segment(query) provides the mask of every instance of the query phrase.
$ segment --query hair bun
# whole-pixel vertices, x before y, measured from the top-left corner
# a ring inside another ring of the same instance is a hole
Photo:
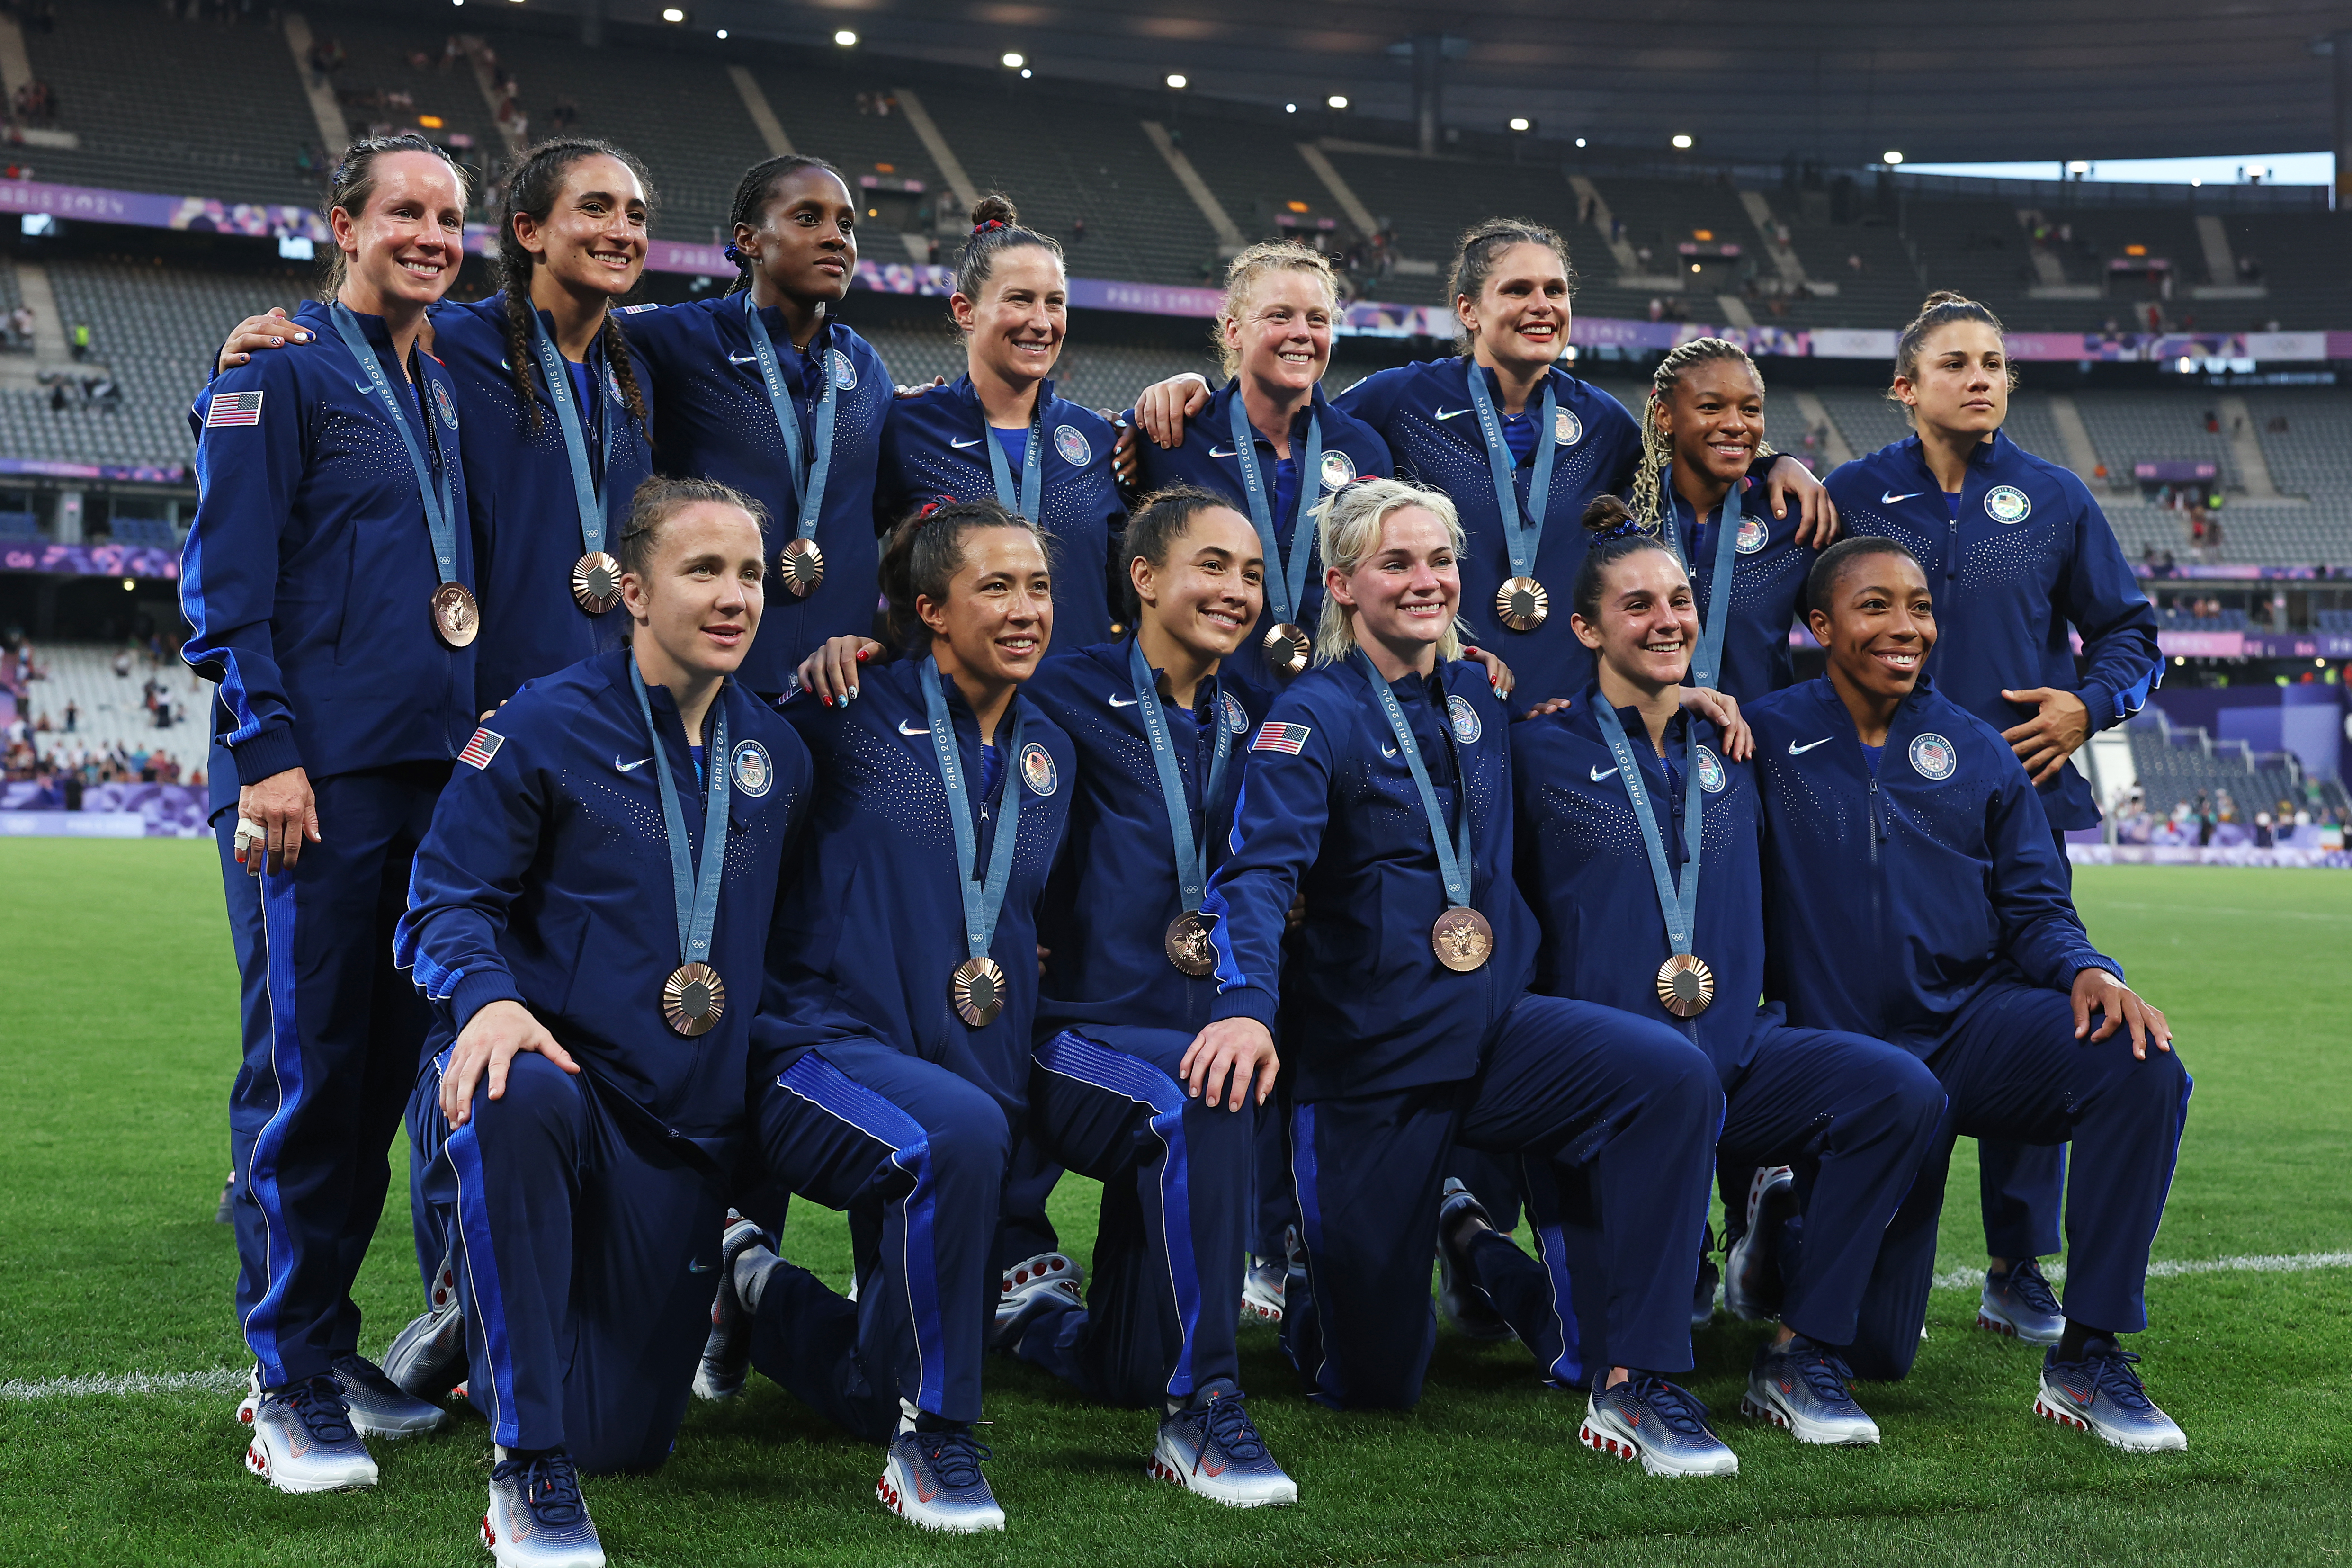
[[[1594,498],[1587,506],[1580,519],[1582,527],[1590,533],[1599,537],[1616,537],[1624,526],[1633,523],[1632,514],[1626,502],[1614,495],[1603,494]]]
[[[992,227],[1009,227],[1018,225],[1017,210],[1012,199],[999,192],[990,192],[976,202],[971,210],[971,221],[975,233]]]
[[[1937,290],[1927,297],[1920,308],[1922,313],[1947,305],[1970,305],[1976,303],[1967,296],[1952,290]]]

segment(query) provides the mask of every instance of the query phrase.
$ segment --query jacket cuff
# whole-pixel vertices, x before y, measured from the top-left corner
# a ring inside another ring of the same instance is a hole
[[[2103,954],[2092,952],[2075,954],[2069,958],[2066,964],[2066,984],[2069,989],[2075,979],[2084,970],[2095,969],[2110,973],[2120,984],[2128,985],[2128,982],[2119,963]]]
[[[460,1033],[483,1006],[499,1000],[524,1001],[510,973],[501,967],[471,972],[460,977],[451,991],[448,1002],[455,1028]]]
[[[2087,681],[2077,689],[2075,693],[2087,708],[2091,732],[2096,733],[2112,727],[2117,722],[2116,695],[2112,689],[2100,682]]]
[[[269,725],[252,737],[229,748],[241,785],[256,784],[278,773],[304,765],[290,724]]]
[[[1213,1000],[1210,1021],[1213,1023],[1234,1017],[1244,1017],[1255,1020],[1265,1026],[1270,1034],[1274,1032],[1278,999],[1273,991],[1257,986],[1244,986],[1221,991]]]

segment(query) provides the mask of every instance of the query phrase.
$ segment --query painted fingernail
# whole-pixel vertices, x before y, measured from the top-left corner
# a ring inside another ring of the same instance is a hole
[[[859,693],[859,689],[853,686],[849,690],[848,694],[849,698],[853,700],[858,697]]]

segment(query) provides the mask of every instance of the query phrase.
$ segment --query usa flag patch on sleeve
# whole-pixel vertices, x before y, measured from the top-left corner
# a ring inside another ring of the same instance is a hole
[[[265,395],[262,390],[215,395],[209,404],[205,423],[206,428],[257,426]]]
[[[1251,745],[1251,751],[1274,752],[1295,755],[1299,754],[1311,733],[1311,727],[1298,724],[1273,721],[1266,721],[1260,729]]]
[[[483,727],[478,729],[459,755],[458,761],[485,771],[506,738],[500,734]]]

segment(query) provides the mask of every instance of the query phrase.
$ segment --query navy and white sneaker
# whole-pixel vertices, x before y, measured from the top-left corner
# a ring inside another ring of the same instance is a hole
[[[1286,1259],[1254,1260],[1251,1268],[1245,1272],[1241,1301],[1241,1316],[1244,1321],[1255,1321],[1278,1324],[1282,1321],[1285,1310],[1288,1265]]]
[[[379,1468],[350,1419],[334,1378],[324,1373],[259,1395],[251,1418],[252,1434],[245,1458],[246,1468],[281,1491],[295,1494],[371,1489],[377,1484]]]
[[[1747,1321],[1766,1321],[1777,1315],[1783,1297],[1779,1254],[1785,1222],[1798,1212],[1792,1168],[1783,1165],[1759,1168],[1752,1175],[1744,1208],[1744,1228],[1727,1248],[1724,1283],[1725,1305],[1734,1317]]]
[[[441,1405],[413,1396],[396,1385],[382,1369],[362,1357],[354,1354],[339,1357],[332,1363],[332,1373],[354,1427],[364,1436],[395,1438],[438,1429],[448,1421],[448,1413]]]
[[[1466,1282],[1466,1257],[1467,1244],[1475,1235],[1465,1226],[1473,1219],[1487,1229],[1494,1229],[1490,1213],[1459,1178],[1448,1177],[1444,1181],[1438,1219],[1440,1284],[1439,1306],[1443,1318],[1456,1331],[1474,1340],[1496,1342],[1512,1339],[1516,1335],[1484,1289]],[[1459,1230],[1465,1236],[1459,1250],[1452,1241]]]
[[[1696,1276],[1692,1309],[1691,1325],[1694,1331],[1709,1327],[1714,1318],[1721,1280],[1720,1271],[1713,1259],[1717,1241],[1710,1225],[1706,1229]]]
[[[992,1348],[1007,1351],[1017,1342],[1031,1313],[1051,1300],[1082,1308],[1084,1270],[1065,1254],[1051,1252],[1033,1257],[1004,1271],[989,1341]]]
[[[2019,1260],[2004,1274],[1988,1273],[1980,1300],[1977,1327],[2033,1343],[2054,1346],[2063,1337],[2064,1321],[2063,1310],[2035,1259]]]
[[[743,1304],[735,1282],[735,1265],[751,1247],[765,1245],[766,1237],[760,1226],[730,1207],[722,1237],[718,1285],[711,1313],[711,1327],[692,1383],[694,1395],[708,1402],[728,1399],[740,1392],[747,1378],[750,1361],[751,1316]]]
[[[890,1442],[885,1468],[877,1483],[877,1498],[893,1512],[923,1528],[960,1533],[1005,1530],[1005,1518],[980,1467],[992,1451],[975,1439],[969,1426],[937,1431],[917,1431],[908,1415]]]
[[[559,1449],[530,1459],[501,1459],[494,1465],[488,1489],[488,1506],[480,1526],[481,1539],[501,1568],[604,1568],[606,1559],[581,1490],[576,1469],[569,1454]]]
[[[1668,1477],[1736,1475],[1738,1458],[1712,1431],[1705,1405],[1686,1391],[1662,1377],[1637,1372],[1613,1388],[1604,1387],[1609,1373],[1605,1368],[1596,1372],[1579,1439],[1597,1451],[1627,1460],[1639,1460],[1647,1475]]]
[[[1786,1428],[1801,1443],[1842,1446],[1872,1446],[1881,1442],[1881,1431],[1851,1395],[1853,1374],[1841,1356],[1799,1334],[1783,1346],[1759,1346],[1742,1402],[1742,1415]]]
[[[2113,1447],[2136,1453],[2187,1449],[2186,1435],[2169,1416],[2149,1400],[2135,1367],[2140,1357],[2121,1348],[2113,1339],[2095,1338],[2086,1342],[2081,1361],[2061,1362],[2055,1345],[2046,1351],[2034,1407],[2036,1414],[2054,1422],[2095,1433]]]
[[[1230,1380],[1217,1379],[1200,1391],[1194,1404],[1162,1417],[1148,1471],[1152,1477],[1226,1506],[1240,1508],[1294,1504],[1297,1500],[1297,1483],[1274,1461],[1246,1410],[1243,1394]]]
[[[436,1268],[429,1292],[427,1310],[404,1326],[389,1345],[383,1364],[383,1374],[403,1392],[418,1399],[438,1399],[464,1380],[467,1371],[463,1307],[454,1270],[454,1255]]]

